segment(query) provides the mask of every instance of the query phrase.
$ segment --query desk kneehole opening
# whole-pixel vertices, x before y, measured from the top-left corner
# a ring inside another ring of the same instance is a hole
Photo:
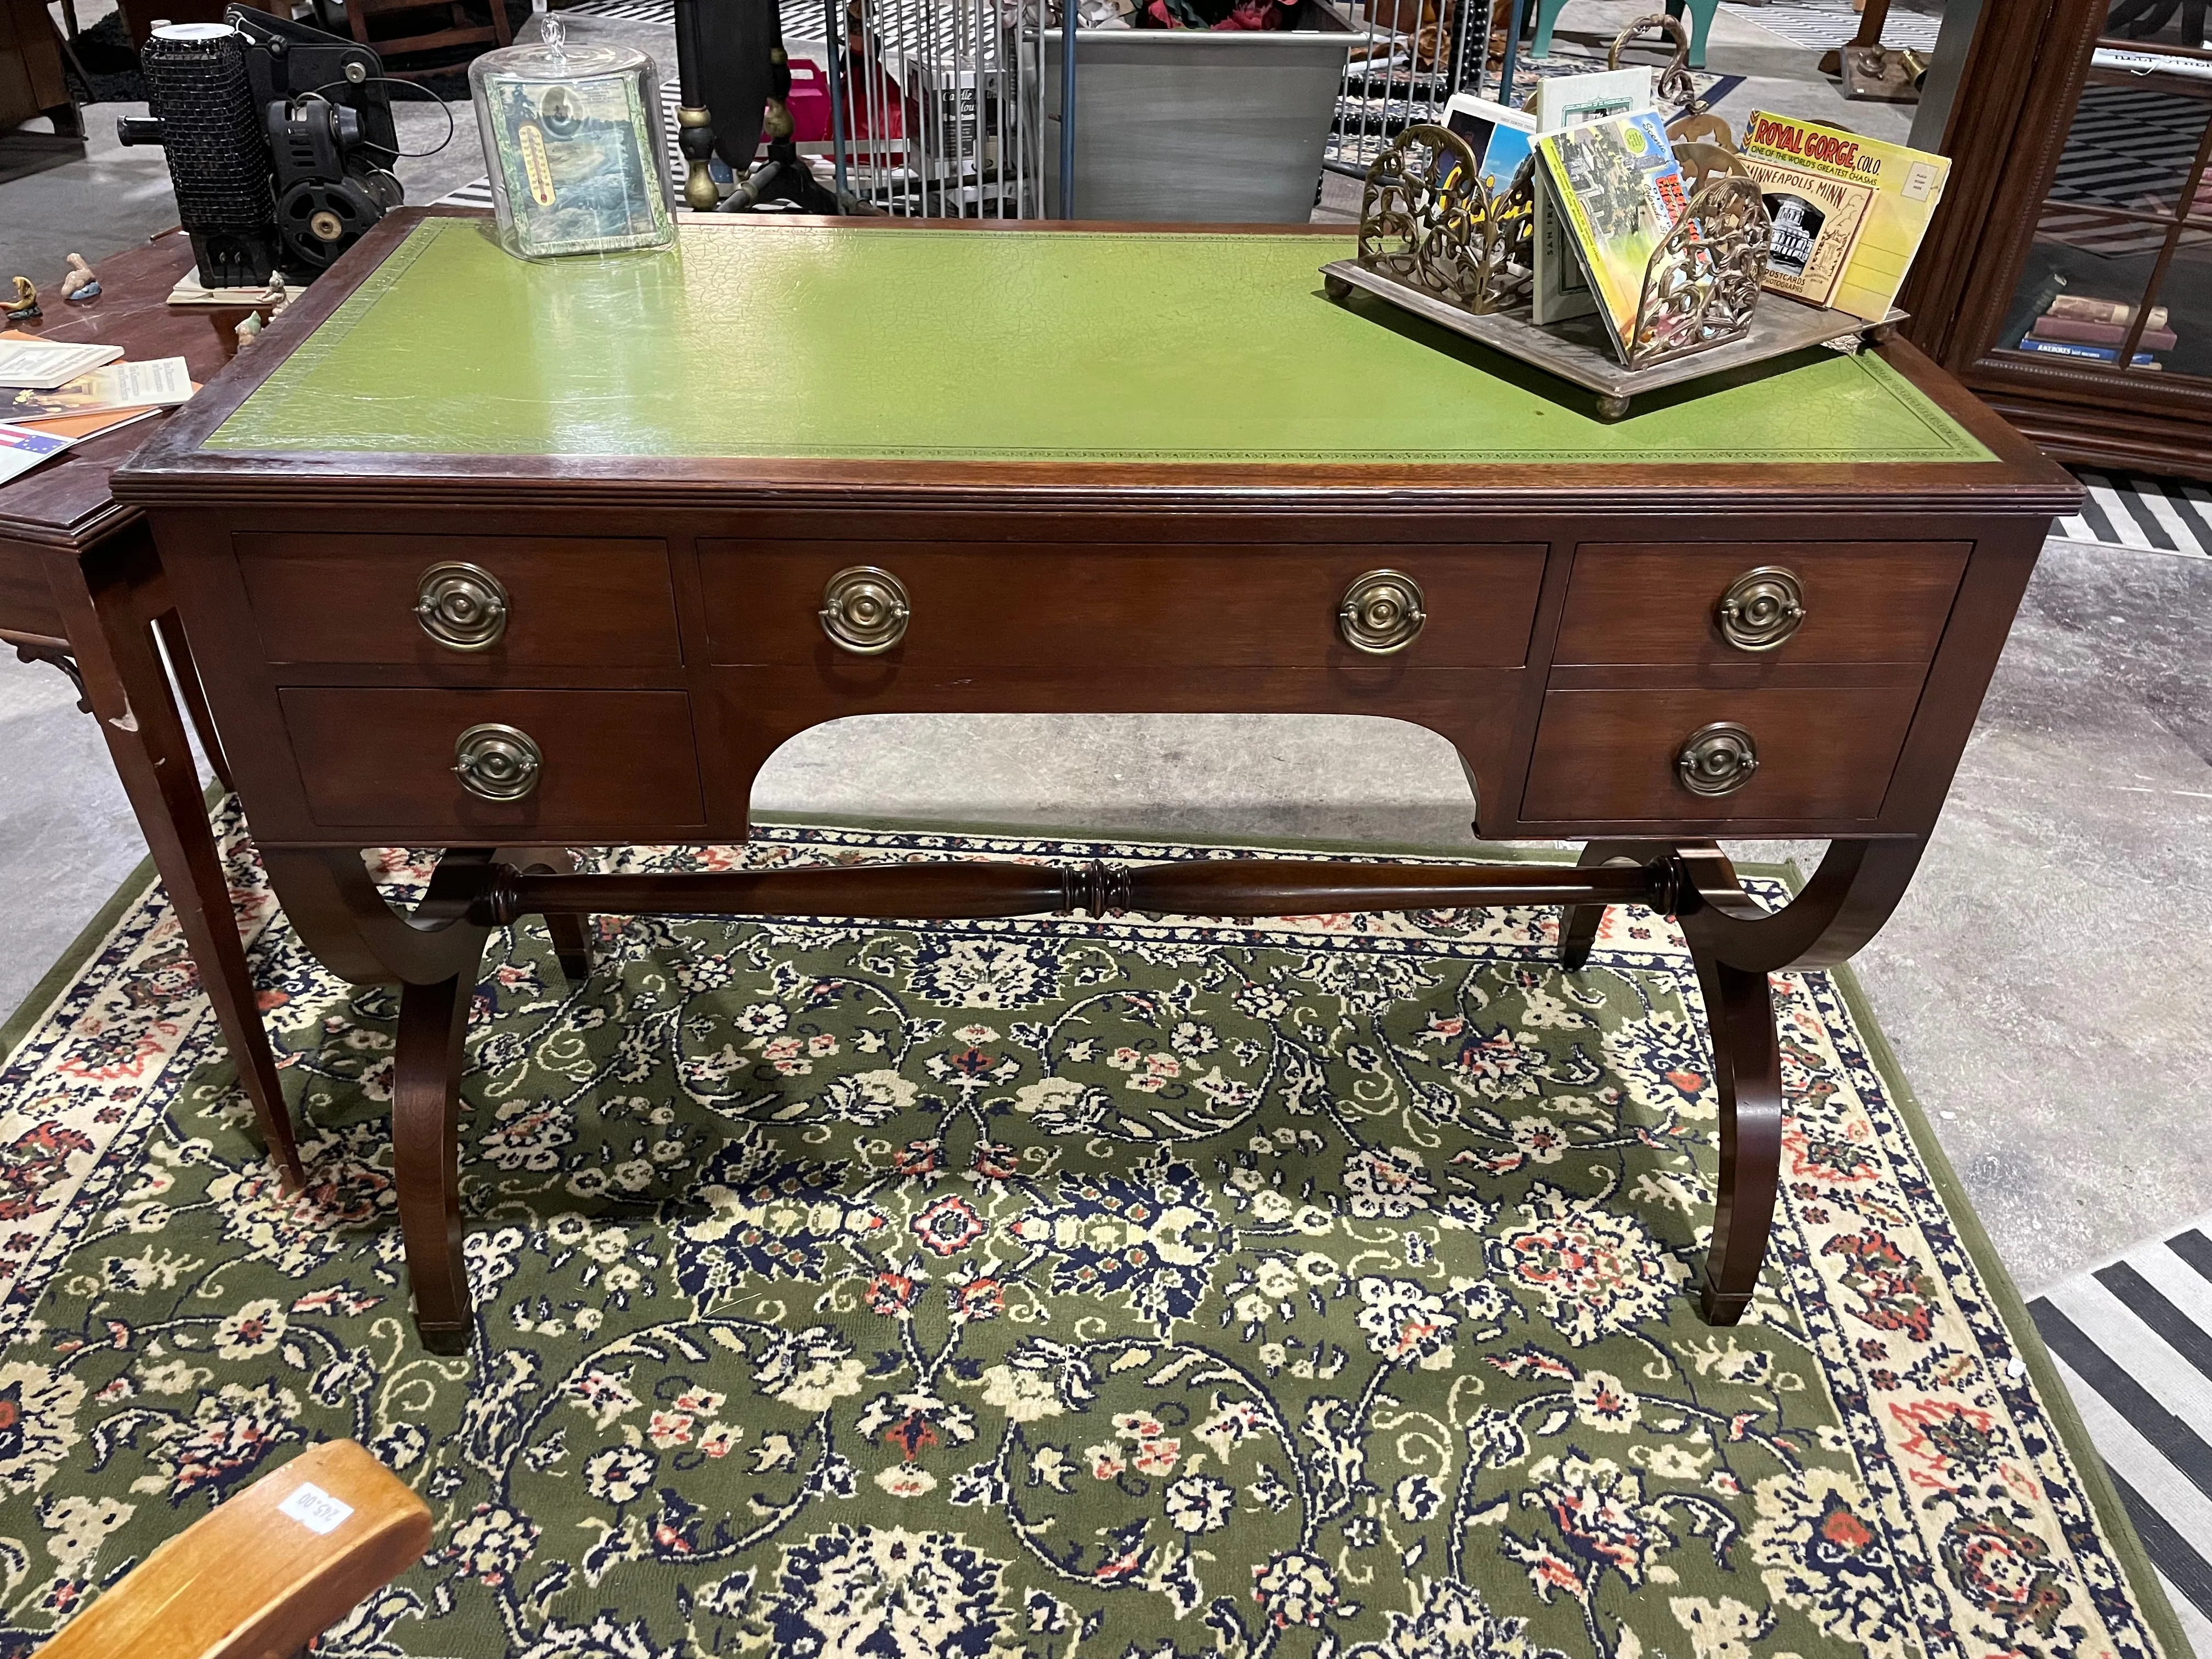
[[[1759,765],[1756,744],[1748,729],[1735,722],[1714,722],[1694,731],[1681,744],[1675,759],[1677,780],[1688,793],[1703,797],[1722,797],[1739,791],[1749,783]]]
[[[453,771],[466,791],[485,800],[505,802],[525,799],[537,789],[543,770],[543,754],[535,740],[519,728],[501,723],[483,723],[468,728],[456,739]]]

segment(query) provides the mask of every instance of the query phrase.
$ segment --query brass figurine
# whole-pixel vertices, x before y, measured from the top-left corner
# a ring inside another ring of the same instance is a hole
[[[4,318],[12,322],[36,319],[44,315],[38,301],[38,290],[28,277],[18,274],[13,279],[15,299],[4,307]]]

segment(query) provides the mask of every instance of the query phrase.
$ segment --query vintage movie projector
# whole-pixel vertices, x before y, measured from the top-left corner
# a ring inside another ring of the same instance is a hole
[[[202,284],[210,288],[265,288],[276,270],[295,282],[309,282],[404,198],[400,185],[387,168],[398,152],[381,60],[371,49],[296,22],[234,4],[223,23],[164,24],[154,29],[141,58],[153,114],[118,122],[123,144],[160,144],[165,150],[183,228],[191,237]]]

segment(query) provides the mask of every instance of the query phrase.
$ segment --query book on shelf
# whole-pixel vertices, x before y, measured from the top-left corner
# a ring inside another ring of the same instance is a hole
[[[1540,79],[1533,101],[1537,133],[1551,132],[1604,118],[1651,110],[1653,72],[1647,65]],[[1534,203],[1532,320],[1541,325],[1590,313],[1600,308],[1548,192],[1540,185]]]
[[[1762,287],[1817,306],[1828,307],[1837,289],[1875,193],[1870,186],[1836,179],[1789,163],[1746,156],[1744,165],[1759,187],[1771,224],[1770,258]]]
[[[1790,163],[1829,178],[1869,186],[1874,193],[1830,305],[1855,316],[1876,322],[1887,316],[1942,194],[1951,165],[1950,159],[1850,133],[1820,123],[1754,111],[1747,119],[1741,151],[1746,158]]]
[[[1535,144],[1543,179],[1573,254],[1580,263],[1615,349],[1626,363],[1633,343],[1650,260],[1688,205],[1681,170],[1658,114],[1646,110],[1537,135]]]
[[[2086,321],[2048,311],[2033,324],[2030,332],[2035,337],[2049,341],[2062,341],[2118,348],[2124,344],[2133,324]],[[2178,337],[2172,330],[2149,323],[2138,341],[2139,349],[2153,350],[2172,349],[2178,343]]]
[[[2129,302],[2061,293],[2051,300],[2043,314],[2083,322],[2128,326],[2134,322],[2138,307]],[[2169,308],[2163,305],[2152,307],[2146,327],[2151,330],[2163,330],[2169,326]]]
[[[2021,341],[2017,349],[2026,352],[2107,363],[2117,363],[2120,353],[2117,347],[2086,344],[2074,342],[2044,339],[2030,335]],[[2163,364],[2150,352],[2138,351],[2131,360],[2132,367],[2161,370]]]

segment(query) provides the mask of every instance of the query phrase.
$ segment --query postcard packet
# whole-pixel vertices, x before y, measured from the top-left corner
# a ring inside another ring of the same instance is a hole
[[[1688,205],[1680,169],[1657,113],[1641,111],[1538,136],[1534,146],[1565,237],[1583,266],[1613,342],[1626,362],[1633,336],[1649,260]]]
[[[1951,164],[1949,159],[1799,118],[1753,112],[1747,125],[1741,151],[1746,157],[1788,163],[1823,176],[1869,186],[1874,192],[1830,304],[1836,308],[1871,321],[1887,316],[1940,200]]]

